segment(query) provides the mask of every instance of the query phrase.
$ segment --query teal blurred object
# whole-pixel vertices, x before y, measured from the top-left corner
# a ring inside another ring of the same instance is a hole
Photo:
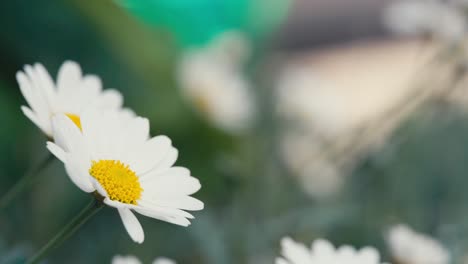
[[[239,30],[244,32],[252,38],[262,38],[266,36],[277,28],[285,18],[290,4],[290,0],[115,0],[121,5],[135,15],[151,25],[165,28],[174,35],[178,42],[183,46],[202,45],[210,41],[213,37],[219,33],[230,30]]]

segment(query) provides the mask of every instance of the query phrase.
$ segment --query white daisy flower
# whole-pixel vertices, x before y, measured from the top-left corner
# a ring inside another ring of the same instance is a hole
[[[398,262],[410,264],[446,264],[450,263],[450,256],[447,250],[443,246],[443,245],[434,239],[426,235],[414,231],[408,226],[400,224],[391,228],[387,236],[387,242],[390,248],[392,255]]]
[[[393,3],[387,8],[384,14],[384,22],[388,28],[396,33],[404,35],[416,35],[429,34],[443,40],[452,41],[456,41],[462,38],[466,30],[466,18],[461,8],[452,2],[436,0],[401,0]]]
[[[329,241],[319,239],[313,242],[311,249],[307,248],[305,245],[295,242],[291,238],[287,237],[282,239],[281,244],[283,258],[276,258],[276,264],[380,264],[380,257],[378,251],[371,247],[367,247],[357,250],[350,246],[342,246],[336,249]]]
[[[123,101],[122,96],[118,91],[112,89],[102,90],[102,84],[100,78],[94,75],[83,75],[80,66],[75,62],[69,61],[65,61],[60,68],[58,74],[56,84],[42,64],[26,65],[24,71],[19,71],[16,76],[21,91],[28,105],[21,108],[25,115],[50,138],[53,138],[52,123],[52,118],[57,114],[66,114],[76,125],[80,126],[80,116],[83,111],[90,107],[94,107],[98,109],[120,109]]]
[[[182,167],[173,167],[179,153],[171,144],[171,140],[165,136],[149,137],[149,123],[147,119],[124,114],[114,111],[85,111],[81,116],[81,131],[66,115],[57,115],[53,120],[54,133],[57,143],[48,142],[47,147],[56,157],[64,163],[67,172],[72,181],[83,191],[97,195],[102,198],[105,204],[117,208],[127,232],[135,242],[142,243],[144,239],[143,229],[132,211],[151,217],[179,225],[186,226],[190,224],[188,219],[194,216],[182,210],[201,210],[204,206],[202,202],[190,196],[199,190],[201,186],[198,180],[190,175],[190,171]]]
[[[137,258],[134,256],[121,256],[117,255],[112,259],[112,263],[110,264],[141,264],[141,263],[138,258]],[[176,262],[170,259],[162,257],[156,259],[151,263],[154,264],[176,264]]]
[[[249,126],[251,122],[254,110],[253,96],[250,91],[250,85],[242,72],[242,65],[248,53],[248,47],[243,38],[236,34],[230,33],[226,33],[217,39],[209,46],[203,49],[192,50],[182,57],[179,67],[179,77],[183,95],[190,101],[197,111],[217,126],[226,131],[235,133],[243,130]]]

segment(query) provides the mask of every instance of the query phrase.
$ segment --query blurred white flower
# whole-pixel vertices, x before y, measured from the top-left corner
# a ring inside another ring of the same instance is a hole
[[[336,135],[342,132],[351,125],[349,121],[346,97],[339,93],[338,89],[331,89],[330,84],[313,74],[310,68],[302,66],[288,66],[280,73],[276,93],[278,111],[282,118],[300,125],[302,127],[319,131],[324,135],[331,137]]]
[[[138,258],[137,258],[134,256],[124,256],[116,255],[118,256],[114,256],[112,260],[112,264],[141,264],[141,263]]]
[[[288,124],[282,127],[284,133],[281,142],[282,155],[288,168],[297,176],[305,192],[315,198],[324,198],[335,194],[341,187],[344,179],[342,173],[323,154],[325,142],[336,142],[337,138],[347,133],[354,125],[350,120],[345,96],[336,89],[329,89],[329,85],[312,73],[311,69],[304,66],[287,66],[280,73],[276,93],[277,110],[280,118]]]
[[[315,198],[327,198],[338,192],[342,187],[344,180],[344,176],[339,169],[322,155],[323,149],[317,144],[318,136],[308,133],[296,133],[291,131],[286,133],[282,140],[281,145],[282,156],[289,170],[294,173],[301,186],[306,193]]]
[[[142,243],[144,239],[143,229],[132,210],[146,216],[158,219],[187,227],[190,223],[188,219],[194,217],[183,210],[201,210],[204,206],[202,202],[190,196],[201,188],[199,180],[190,175],[190,171],[182,167],[173,167],[179,153],[171,144],[171,140],[165,136],[149,137],[149,123],[146,118],[136,117],[113,111],[87,111],[81,114],[81,131],[66,115],[57,115],[53,120],[54,133],[57,143],[48,142],[47,147],[58,159],[62,161],[71,180],[84,192],[99,194],[106,205],[117,208],[126,229],[130,236],[135,242]]]
[[[319,239],[314,241],[310,249],[304,245],[296,242],[287,237],[282,239],[281,244],[283,257],[277,258],[276,260],[276,264],[381,264],[380,256],[377,250],[371,247],[367,247],[357,250],[352,247],[347,245],[336,248],[328,241]]]
[[[19,71],[16,76],[21,92],[25,98],[29,106],[22,106],[22,110],[27,117],[46,134],[49,138],[53,138],[52,123],[52,118],[57,114],[66,114],[76,125],[80,126],[80,115],[86,109],[92,107],[103,110],[108,109],[118,110],[121,108],[123,99],[121,94],[117,91],[112,89],[102,90],[102,84],[100,78],[94,75],[83,75],[80,67],[77,63],[70,61],[65,61],[60,68],[58,74],[56,84],[42,64],[38,63],[32,66],[27,64],[24,68],[24,72]]]
[[[464,14],[459,5],[449,1],[429,0],[401,0],[391,4],[385,11],[383,20],[387,27],[396,33],[406,35],[421,35],[428,34],[447,41],[456,41],[462,38],[466,30],[466,19]]]
[[[450,257],[448,251],[436,240],[426,235],[414,231],[408,226],[400,224],[395,226],[390,229],[387,235],[387,242],[390,248],[392,256],[394,257],[396,261],[407,264],[446,264],[450,263]]]
[[[138,258],[137,258],[134,256],[122,256],[118,255],[113,257],[112,262],[111,264],[141,264],[141,263]],[[153,261],[152,264],[176,264],[176,262],[170,259],[160,257],[162,258],[158,258]]]
[[[242,35],[234,32],[228,32],[215,39],[211,45],[203,49],[192,50],[186,53],[181,59],[179,67],[179,79],[183,94],[202,115],[224,130],[232,132],[238,132],[249,126],[254,113],[254,102],[250,90],[250,86],[242,71],[242,67],[246,60],[249,54],[249,47]]]

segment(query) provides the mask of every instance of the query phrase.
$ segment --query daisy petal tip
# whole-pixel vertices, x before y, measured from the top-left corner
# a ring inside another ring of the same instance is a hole
[[[66,162],[66,156],[67,154],[63,151],[64,150],[55,144],[51,142],[47,142],[46,146],[50,153],[53,155],[62,162]]]
[[[26,77],[24,73],[22,73],[24,72],[20,70],[18,71],[17,71],[16,75],[16,79],[19,84],[20,82],[20,86],[22,82],[26,81]]]

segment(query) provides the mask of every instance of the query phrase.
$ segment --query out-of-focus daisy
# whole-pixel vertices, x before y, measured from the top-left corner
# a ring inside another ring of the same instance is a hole
[[[448,41],[455,41],[461,39],[465,33],[466,29],[466,18],[462,9],[451,1],[429,0],[401,0],[391,4],[384,13],[384,22],[388,28],[396,33],[406,35],[428,35]]]
[[[282,239],[281,243],[282,251],[282,257],[276,259],[276,264],[381,264],[380,256],[377,250],[371,247],[367,247],[357,250],[350,246],[343,246],[336,248],[328,241],[319,239],[314,241],[310,249],[304,245],[296,242],[287,237]]]
[[[346,97],[339,93],[336,89],[332,89],[331,85],[312,72],[311,69],[303,66],[290,66],[284,68],[283,71],[279,74],[278,83],[276,90],[277,106],[280,116],[288,122],[293,122],[299,125],[303,128],[316,130],[322,134],[332,137],[350,128],[352,125],[349,120]]]
[[[400,224],[391,228],[387,236],[387,242],[390,248],[392,255],[398,263],[413,264],[446,264],[450,263],[450,257],[448,251],[436,240],[426,235],[414,231],[408,226]]]
[[[344,182],[345,178],[343,174],[327,157],[323,155],[323,148],[318,144],[319,136],[314,134],[293,131],[289,131],[282,137],[281,144],[281,153],[287,167],[296,177],[305,192],[312,197],[321,199],[332,196],[340,190]]]
[[[216,125],[225,130],[231,132],[237,132],[242,130],[249,126],[254,112],[253,100],[249,84],[242,72],[242,67],[249,53],[249,47],[245,39],[238,33],[232,32],[228,32],[215,39],[212,44],[205,48],[190,51],[182,57],[179,69],[179,78],[183,94],[203,116],[210,120]]]
[[[46,134],[49,138],[53,138],[52,123],[52,118],[57,114],[66,114],[76,125],[80,126],[80,116],[85,109],[92,107],[99,109],[113,109],[117,110],[121,108],[123,100],[121,94],[117,91],[112,89],[102,90],[102,84],[100,78],[94,75],[83,75],[80,66],[75,62],[67,61],[62,64],[59,70],[56,83],[54,82],[49,74],[42,64],[26,65],[24,71],[19,71],[16,76],[21,92],[25,98],[29,106],[22,106],[22,110],[26,116]]]
[[[341,187],[343,180],[342,174],[335,165],[323,156],[325,146],[330,142],[338,142],[337,138],[351,130],[354,125],[350,121],[346,98],[335,89],[330,89],[330,85],[312,73],[310,68],[302,66],[288,66],[281,71],[276,89],[276,105],[279,116],[288,125],[282,126],[281,150],[287,167],[298,179],[306,193],[315,198],[326,198],[336,193]]]
[[[121,256],[117,255],[112,259],[112,263],[110,264],[141,264],[141,263],[138,258],[137,258],[134,256]],[[151,263],[154,264],[176,264],[176,262],[170,259],[162,257],[156,259]]]
[[[149,137],[149,123],[146,118],[136,117],[113,111],[87,111],[81,114],[81,130],[65,115],[57,115],[53,121],[54,133],[57,143],[47,142],[48,149],[60,160],[65,164],[66,171],[73,182],[83,191],[97,195],[107,205],[117,208],[127,232],[135,242],[141,243],[144,239],[143,230],[138,220],[132,211],[151,217],[179,225],[186,226],[190,224],[188,218],[194,217],[183,210],[200,210],[204,207],[202,202],[190,196],[199,190],[201,186],[198,180],[190,175],[190,171],[182,167],[173,167],[179,152],[172,146],[169,137],[163,136]]]

